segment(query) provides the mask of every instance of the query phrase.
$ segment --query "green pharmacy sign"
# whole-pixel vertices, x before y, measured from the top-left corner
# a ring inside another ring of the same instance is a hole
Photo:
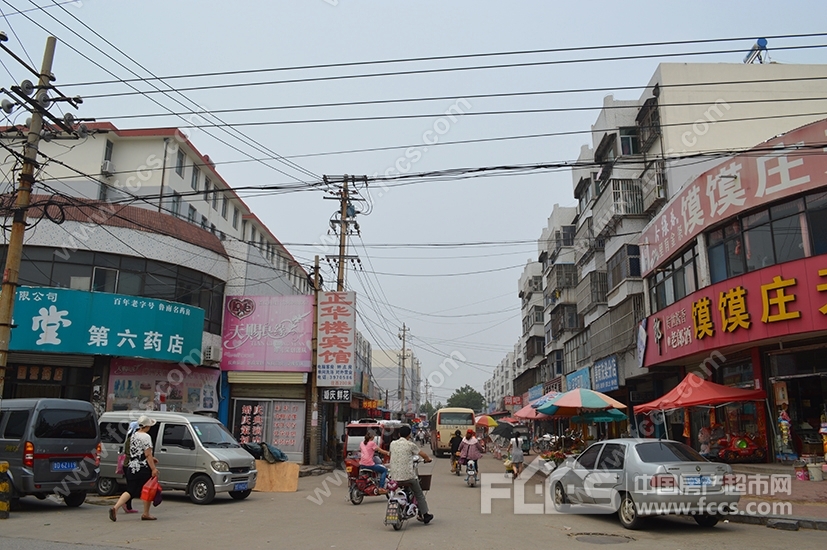
[[[201,364],[202,333],[204,322],[204,310],[189,305],[142,297],[56,288],[21,286],[16,292],[10,350],[18,351],[134,357],[197,364]]]

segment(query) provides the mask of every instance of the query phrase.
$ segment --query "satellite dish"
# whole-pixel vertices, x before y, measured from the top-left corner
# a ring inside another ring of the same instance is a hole
[[[1,109],[7,114],[11,114],[16,104],[12,102],[7,99],[3,99],[0,103],[0,109]]]

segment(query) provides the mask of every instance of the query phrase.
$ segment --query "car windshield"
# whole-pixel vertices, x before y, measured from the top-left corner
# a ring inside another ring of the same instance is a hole
[[[229,431],[221,424],[216,422],[198,422],[192,424],[193,429],[204,447],[212,447],[235,448],[241,447]]]
[[[655,441],[638,444],[635,449],[641,460],[646,463],[692,462],[707,462],[707,460],[692,448],[685,444],[677,442],[667,441]]]

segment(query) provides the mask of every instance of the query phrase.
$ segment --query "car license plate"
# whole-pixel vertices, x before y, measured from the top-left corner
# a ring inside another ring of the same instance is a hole
[[[72,471],[77,468],[77,461],[55,461],[51,463],[51,472],[57,472]]]
[[[244,482],[246,483],[236,483],[234,486],[234,491],[244,491],[248,490],[248,483]]]
[[[712,476],[684,476],[684,485],[690,487],[701,487],[708,486],[713,484],[713,480]]]

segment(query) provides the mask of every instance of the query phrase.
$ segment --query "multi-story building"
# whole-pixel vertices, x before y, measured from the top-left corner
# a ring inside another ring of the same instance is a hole
[[[538,384],[543,387],[533,387],[528,398],[533,399],[550,391],[558,391],[562,390],[564,343],[572,333],[580,328],[582,318],[578,315],[575,290],[578,283],[575,249],[576,226],[574,222],[578,210],[574,207],[560,207],[556,203],[538,242],[539,254],[538,260],[543,267],[544,349],[545,360],[541,365]]]
[[[542,264],[537,261],[528,261],[518,282],[518,295],[521,301],[522,327],[522,333],[519,341],[521,365],[516,368],[513,386],[514,396],[521,397],[531,387],[542,382],[541,377],[542,366],[545,362],[544,349],[545,345],[544,326],[543,281]],[[513,400],[506,405],[513,406]]]
[[[638,101],[617,101],[608,96],[592,130],[592,144],[581,149],[580,163],[592,167],[573,170],[573,180],[578,203],[576,260],[580,281],[577,288],[577,310],[583,321],[582,329],[565,343],[564,350],[567,387],[592,386],[633,405],[661,395],[676,385],[690,366],[656,360],[648,347],[646,365],[636,354],[638,322],[707,286],[739,273],[739,262],[747,265],[743,222],[732,220],[725,236],[687,239],[684,218],[702,207],[728,216],[745,204],[743,194],[733,197],[721,193],[736,193],[740,176],[732,165],[729,172],[705,173],[731,151],[750,147],[819,118],[816,98],[826,91],[827,66],[699,64],[661,64]],[[703,221],[696,214],[692,228],[698,230],[719,219],[708,214]],[[686,346],[686,326],[678,333],[667,316],[670,334]],[[649,341],[652,346],[652,330],[660,334],[667,325],[648,323]],[[743,255],[732,271],[722,257]],[[803,244],[798,249],[803,256],[814,251]],[[787,166],[775,167],[775,178]],[[697,179],[704,173],[708,180]],[[660,211],[655,221],[648,221]]]
[[[89,139],[69,146],[57,139],[41,142],[41,168],[34,186],[19,281],[25,287],[18,291],[11,347],[3,397],[67,397],[92,401],[101,410],[139,408],[195,411],[214,414],[235,430],[241,401],[253,402],[266,413],[256,428],[264,441],[275,442],[295,461],[304,458],[304,426],[309,412],[309,367],[235,370],[229,364],[221,371],[223,313],[231,302],[224,297],[237,297],[234,312],[243,318],[253,301],[244,297],[306,296],[311,291],[307,273],[217,171],[215,164],[172,128],[121,130],[108,123],[95,123]],[[289,430],[275,430],[272,412],[287,407],[297,416]],[[248,332],[248,337],[268,341],[278,331]],[[3,203],[7,223],[11,214],[12,194],[5,195]],[[11,147],[16,147],[17,134],[7,129],[3,139]],[[13,168],[14,157],[7,157],[3,167],[7,172]],[[286,441],[277,431],[288,432],[290,445]],[[6,247],[0,249],[0,261],[5,261]]]

